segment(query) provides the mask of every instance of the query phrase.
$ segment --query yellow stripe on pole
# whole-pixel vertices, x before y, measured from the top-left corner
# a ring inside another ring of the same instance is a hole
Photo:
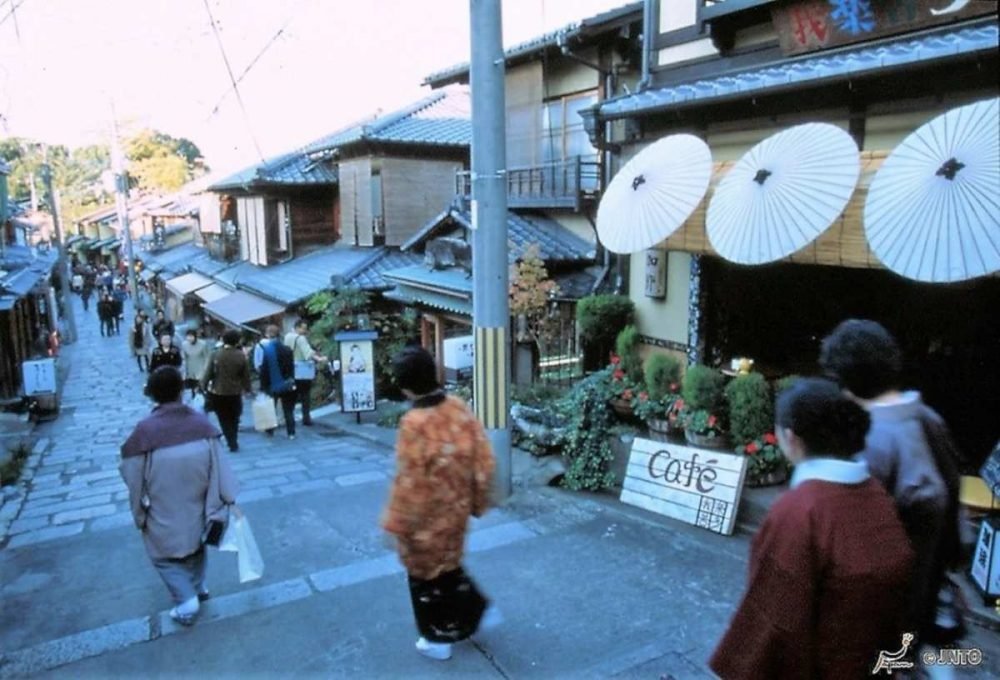
[[[487,429],[503,429],[507,428],[508,414],[507,383],[506,379],[507,369],[506,328],[501,327],[477,328],[475,336],[475,359],[474,392],[476,414]]]

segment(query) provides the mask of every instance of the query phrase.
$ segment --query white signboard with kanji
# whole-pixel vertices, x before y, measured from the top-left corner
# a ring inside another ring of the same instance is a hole
[[[49,358],[40,360],[24,361],[22,365],[23,391],[26,396],[30,396],[42,394],[54,394],[57,390],[55,359]]]
[[[635,506],[719,533],[729,535],[733,532],[742,488],[745,478],[747,461],[745,457],[721,451],[636,438],[632,449],[620,499],[624,503]]]

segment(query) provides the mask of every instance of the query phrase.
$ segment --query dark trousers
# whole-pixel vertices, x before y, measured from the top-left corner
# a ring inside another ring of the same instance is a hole
[[[409,574],[408,578],[412,604],[418,629],[422,637],[432,642],[452,643],[465,639],[477,631],[483,614],[489,603],[478,589],[474,581],[460,568],[446,572],[431,580],[421,580]]]
[[[120,317],[116,316],[112,318],[112,323],[114,328],[114,332],[116,335],[120,335]]]
[[[311,392],[313,380],[295,380],[297,398],[302,407],[302,421],[305,426],[311,424]]]
[[[278,407],[279,401],[284,416],[287,435],[294,436],[296,432],[294,416],[294,412],[297,396],[295,391],[290,390],[279,395],[273,395],[276,410]]]
[[[108,318],[102,318],[100,321],[100,325],[101,335],[109,337],[114,334],[114,323],[112,319]]]
[[[238,434],[239,422],[243,407],[242,395],[213,395],[211,399],[222,431],[230,450],[233,451],[238,449]]]
[[[137,354],[136,357],[137,364],[140,371],[148,370],[149,366],[149,359],[148,355],[142,354]],[[143,364],[143,360],[145,360],[145,369]]]

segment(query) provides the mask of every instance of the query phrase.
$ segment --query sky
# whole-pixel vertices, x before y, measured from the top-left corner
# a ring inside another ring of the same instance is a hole
[[[284,152],[381,110],[391,111],[429,94],[420,84],[429,73],[469,60],[469,0],[0,0],[0,136],[20,136],[72,146],[109,142],[113,108],[124,130],[150,127],[197,142],[213,172],[232,171],[259,161],[257,146],[265,157]],[[502,0],[504,45],[511,45],[599,12],[626,4],[628,0]],[[238,87],[247,113],[237,103],[209,17],[214,16],[225,51],[236,78],[259,56]]]

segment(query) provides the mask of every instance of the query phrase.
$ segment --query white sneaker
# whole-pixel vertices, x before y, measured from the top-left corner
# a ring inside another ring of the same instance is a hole
[[[196,596],[176,606],[169,611],[169,616],[176,622],[187,627],[193,625],[198,615],[200,608],[199,598]]]
[[[496,605],[491,603],[486,609],[482,616],[476,632],[485,632],[496,628],[504,623],[504,618],[502,613]]]
[[[452,654],[452,644],[448,643],[441,643],[431,642],[420,636],[415,645],[417,652],[429,658],[437,660],[447,660],[451,658]]]

